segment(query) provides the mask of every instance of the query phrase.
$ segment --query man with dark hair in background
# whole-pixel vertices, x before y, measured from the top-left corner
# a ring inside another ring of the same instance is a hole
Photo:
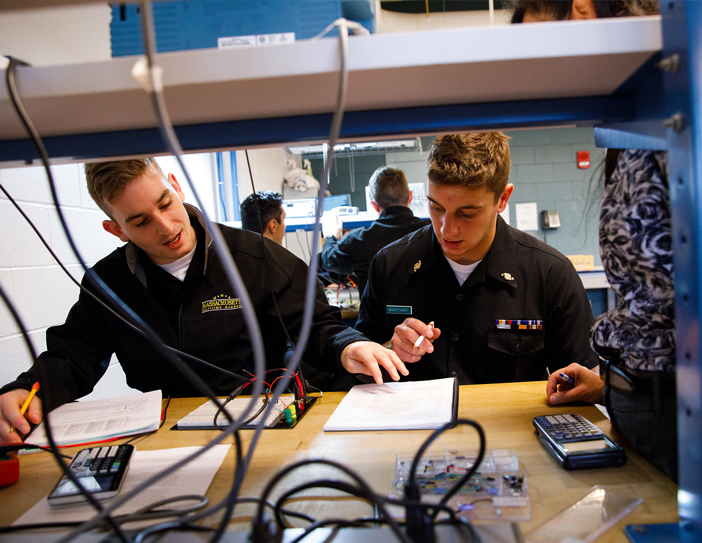
[[[249,195],[240,205],[241,220],[243,229],[255,232],[260,233],[282,245],[285,235],[285,223],[284,225],[285,213],[282,204],[283,199],[280,193],[273,191],[262,191]]]
[[[368,279],[368,269],[373,258],[383,247],[420,228],[429,224],[428,220],[415,217],[409,207],[412,201],[412,195],[404,172],[398,168],[386,166],[377,169],[371,177],[369,182],[371,205],[381,216],[369,226],[353,230],[341,239],[341,225],[338,221],[331,229],[325,223],[325,242],[321,255],[321,265],[329,272],[348,274],[355,273],[359,294],[362,294]]]
[[[570,261],[561,253],[530,235],[509,226],[499,214],[505,209],[514,188],[509,182],[510,160],[508,137],[498,132],[440,136],[432,144],[427,161],[427,194],[431,224],[382,249],[371,263],[368,284],[362,298],[357,329],[379,343],[391,340],[392,348],[404,362],[410,363],[408,380],[421,380],[456,376],[462,384],[538,380],[544,378],[547,368],[554,370],[563,366],[565,360],[591,367],[598,360],[589,343],[589,330],[593,320],[591,307],[581,280]]]

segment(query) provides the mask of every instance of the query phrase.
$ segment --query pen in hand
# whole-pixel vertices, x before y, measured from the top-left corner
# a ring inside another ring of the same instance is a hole
[[[32,387],[28,395],[20,409],[20,415],[24,416],[32,400],[36,394],[40,387],[39,382],[35,382]],[[16,429],[13,427],[10,428],[10,433]]]
[[[559,375],[562,380],[567,383],[571,385],[574,385],[574,380],[569,376],[568,375],[561,372],[560,371]]]
[[[416,341],[414,345],[414,349],[420,348],[419,347],[422,342],[426,337],[425,335],[421,335]],[[434,321],[430,321],[432,322],[428,323],[429,328],[433,329],[434,327]]]

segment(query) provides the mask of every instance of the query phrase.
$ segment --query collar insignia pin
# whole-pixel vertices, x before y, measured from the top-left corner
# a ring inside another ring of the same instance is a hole
[[[514,277],[508,272],[504,272],[506,273],[502,273],[501,275],[505,280],[510,281],[514,280]]]
[[[420,269],[421,265],[421,260],[419,260],[414,266],[414,272],[416,272]]]

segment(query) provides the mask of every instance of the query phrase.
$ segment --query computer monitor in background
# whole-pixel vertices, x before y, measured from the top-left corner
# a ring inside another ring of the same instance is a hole
[[[327,212],[334,208],[342,206],[351,206],[351,199],[350,194],[341,194],[339,195],[335,195],[325,196],[323,203],[323,211]]]

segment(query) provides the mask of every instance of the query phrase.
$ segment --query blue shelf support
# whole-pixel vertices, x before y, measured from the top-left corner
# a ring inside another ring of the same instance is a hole
[[[665,108],[669,157],[669,182],[673,225],[677,350],[678,436],[679,452],[679,540],[692,543],[702,541],[702,353],[700,324],[702,320],[702,301],[699,285],[702,251],[702,108],[702,1],[677,1],[660,3],[663,20],[663,59],[671,59],[678,54],[678,70],[669,70],[664,74]]]

